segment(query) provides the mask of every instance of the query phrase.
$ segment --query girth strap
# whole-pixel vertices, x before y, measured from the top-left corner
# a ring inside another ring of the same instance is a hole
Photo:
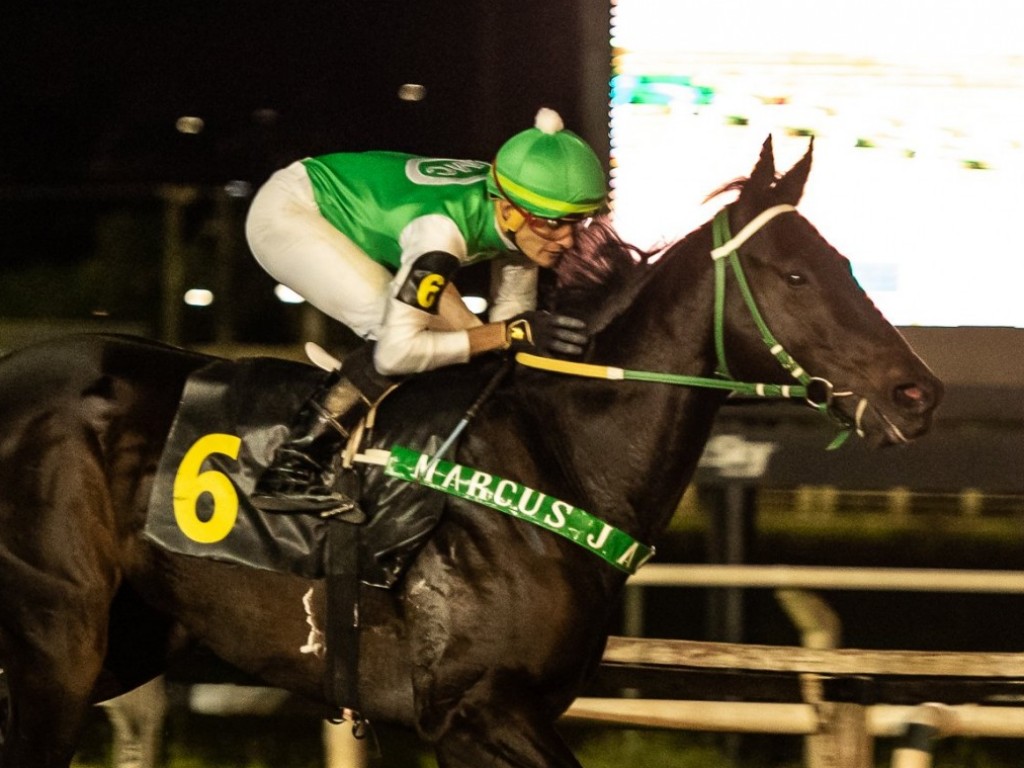
[[[358,561],[361,526],[330,521],[327,532],[326,621],[325,632],[327,653],[324,686],[325,697],[334,710],[350,710],[353,723],[353,734],[360,739],[366,732],[366,722],[360,714],[361,704],[359,695],[360,597],[360,584],[358,576]]]

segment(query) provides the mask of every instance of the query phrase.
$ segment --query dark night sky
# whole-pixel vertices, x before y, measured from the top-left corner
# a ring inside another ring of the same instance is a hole
[[[114,322],[139,321],[156,333],[161,292],[158,266],[166,260],[166,205],[158,193],[164,183],[202,184],[208,195],[188,208],[184,228],[188,279],[204,284],[218,281],[213,265],[227,263],[211,251],[223,245],[210,227],[216,216],[209,192],[236,178],[258,186],[272,171],[300,157],[334,151],[385,148],[452,157],[490,158],[505,137],[530,125],[539,106],[552,106],[599,150],[606,139],[607,77],[592,60],[607,64],[608,0],[146,0],[6,0],[0,13],[0,259],[0,317],[90,317],[98,307]],[[215,303],[216,312],[227,311],[238,338],[263,341],[289,334],[283,309],[270,292],[274,284],[247,255],[236,210],[233,295],[247,300]],[[396,92],[406,81],[426,85],[427,98],[420,102],[401,102]],[[206,128],[196,136],[179,133],[174,124],[183,114],[202,117]],[[207,312],[185,336],[204,339],[213,332]]]
[[[0,184],[139,180],[257,178],[295,157],[316,152],[377,147],[453,155],[488,156],[506,133],[526,126],[542,102],[561,109],[570,123],[579,114],[579,46],[577,1],[606,13],[607,4],[581,0],[517,2],[466,0],[277,1],[255,0],[149,0],[145,2],[7,0],[0,32],[0,115]],[[176,117],[199,114],[207,123],[202,134],[187,137],[174,131]],[[404,81],[426,84],[428,99],[419,103],[401,102],[395,92]],[[275,111],[275,120],[259,119],[259,109]]]

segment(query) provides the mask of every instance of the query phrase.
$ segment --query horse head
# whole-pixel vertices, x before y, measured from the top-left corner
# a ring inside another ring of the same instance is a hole
[[[849,263],[797,210],[811,166],[814,143],[786,174],[776,174],[771,137],[767,138],[751,176],[727,184],[715,193],[739,190],[738,198],[724,207],[717,218],[656,254],[622,243],[607,224],[600,223],[580,232],[574,249],[559,267],[560,309],[586,317],[597,337],[589,356],[594,362],[703,375],[739,381],[803,387],[811,404],[828,413],[876,446],[907,442],[927,432],[943,391],[942,385],[856,283]],[[721,317],[712,307],[721,300]]]
[[[770,136],[750,177],[739,185],[739,197],[727,207],[730,232],[750,234],[735,250],[754,299],[773,338],[812,379],[809,398],[851,426],[875,446],[907,442],[929,431],[932,414],[942,397],[944,387],[876,307],[854,278],[849,260],[832,247],[795,208],[802,196],[812,162],[813,139],[802,158],[785,174],[776,174]],[[751,319],[751,312],[736,289],[729,288],[727,302],[727,347],[739,363],[731,375],[792,383],[792,377],[769,351],[770,345]],[[775,215],[756,223],[768,211]]]

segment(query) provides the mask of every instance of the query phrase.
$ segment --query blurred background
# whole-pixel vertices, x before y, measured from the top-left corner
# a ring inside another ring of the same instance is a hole
[[[306,338],[344,349],[353,339],[264,274],[248,254],[241,226],[253,192],[272,171],[300,157],[341,150],[392,149],[445,157],[489,159],[507,136],[530,125],[538,106],[553,106],[608,164],[614,222],[627,237],[646,247],[680,236],[711,216],[703,196],[752,168],[764,137],[773,134],[780,169],[789,167],[815,138],[815,164],[801,209],[853,263],[857,278],[949,386],[934,434],[918,445],[879,456],[855,446],[832,455],[821,450],[829,436],[798,409],[724,412],[695,488],[688,492],[658,561],[1007,569],[1024,569],[1024,301],[1024,251],[1015,227],[1024,195],[1024,60],[1024,12],[1011,0],[864,0],[854,5],[805,0],[617,0],[366,1],[158,0],[129,4],[107,0],[6,0],[0,32],[0,354],[54,334],[83,330],[128,332],[231,355],[261,352],[297,357]],[[1021,650],[1021,597],[841,591],[827,595],[843,624],[843,643],[854,647]],[[795,644],[799,634],[766,590],[658,589],[643,604],[639,629],[649,636]],[[300,716],[290,751],[245,718],[231,727],[189,709],[187,691],[175,689],[167,753],[186,753],[190,734],[208,734],[207,765],[311,765],[320,760],[319,727]],[[691,736],[692,764],[795,765],[801,761],[795,738]],[[593,767],[605,759],[647,764],[637,749],[658,740],[575,733]],[[950,765],[982,764],[992,743],[960,739],[945,747]],[[109,732],[101,715],[82,764],[109,764]],[[395,765],[427,759],[401,745]],[[464,293],[479,277],[468,271]]]

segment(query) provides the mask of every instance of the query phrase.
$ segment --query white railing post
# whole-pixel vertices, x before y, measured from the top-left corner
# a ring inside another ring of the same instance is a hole
[[[916,708],[907,719],[904,731],[893,753],[891,768],[931,768],[935,741],[943,736],[948,727],[951,714],[946,706],[939,704],[929,703]]]
[[[864,709],[857,705],[829,703],[822,700],[819,674],[802,674],[801,679],[804,700],[816,706],[822,723],[820,730],[804,738],[804,759],[806,768],[870,768],[874,742],[867,731]],[[834,649],[839,645],[841,633],[841,620],[822,597],[804,589],[776,589],[775,594],[776,599],[800,633],[802,647],[813,649]]]

